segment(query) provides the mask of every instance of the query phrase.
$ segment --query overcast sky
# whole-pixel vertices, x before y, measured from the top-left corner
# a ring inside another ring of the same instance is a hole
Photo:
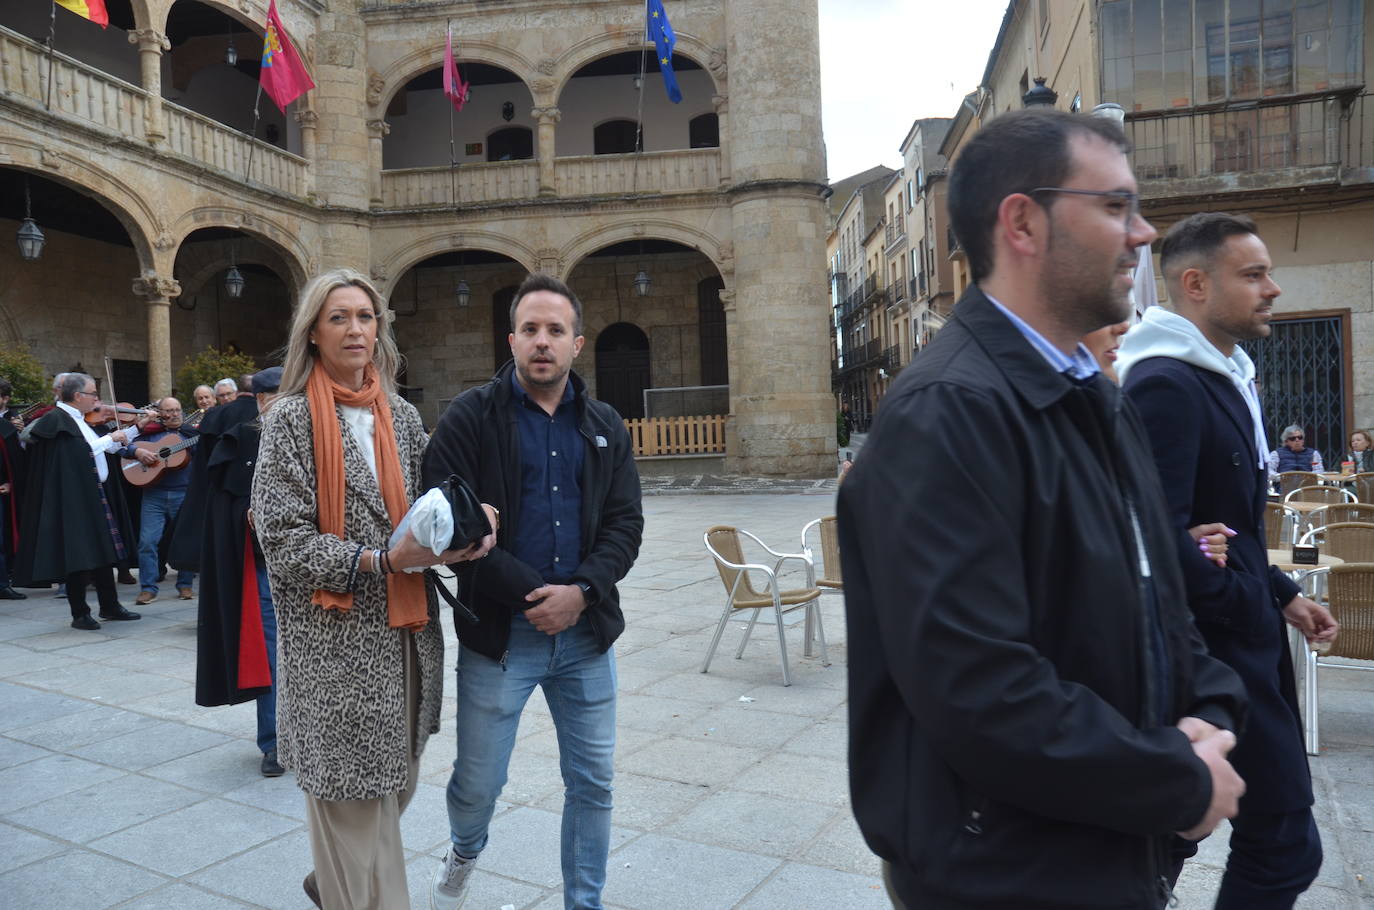
[[[953,117],[961,98],[977,87],[1009,0],[819,0],[823,125],[831,183],[878,164],[901,167],[899,147],[914,119],[926,117]]]

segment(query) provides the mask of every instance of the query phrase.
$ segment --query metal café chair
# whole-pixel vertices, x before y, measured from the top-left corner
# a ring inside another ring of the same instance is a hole
[[[1370,504],[1361,502],[1353,503],[1346,502],[1327,505],[1313,510],[1305,516],[1309,527],[1316,527],[1341,522],[1355,522],[1374,523],[1374,504]]]
[[[1285,504],[1271,501],[1265,504],[1266,548],[1271,549],[1280,549],[1286,544],[1290,544],[1297,538],[1297,530],[1304,517],[1296,510]]]
[[[1299,486],[1283,495],[1283,502],[1324,503],[1354,503],[1359,501],[1354,493],[1344,488],[1326,485],[1318,486]]]
[[[1352,475],[1347,482],[1352,489],[1361,503],[1374,503],[1374,472],[1363,472]]]
[[[1319,748],[1318,668],[1374,671],[1374,664],[1365,666],[1331,662],[1330,657],[1374,662],[1374,562],[1349,563],[1317,568],[1304,581],[1315,581],[1316,575],[1324,576],[1328,606],[1341,628],[1335,640],[1328,645],[1314,646],[1302,640],[1304,692],[1303,710],[1306,748],[1309,755],[1318,755]]]
[[[777,575],[785,562],[795,559],[805,564],[808,582],[814,577],[814,566],[808,555],[781,553],[770,548],[755,535],[734,527],[719,525],[708,529],[703,536],[705,547],[715,562],[727,594],[724,609],[701,669],[706,674],[730,617],[739,610],[753,610],[735,656],[741,658],[761,610],[771,608],[776,622],[784,686],[791,685],[784,625],[782,620],[783,614],[800,608],[807,609],[807,637],[804,641],[804,656],[811,653],[810,630],[813,624],[819,639],[822,666],[830,666],[818,604],[822,589],[812,584],[805,588],[782,590]],[[748,538],[774,558],[773,566],[746,562],[740,536]],[[761,577],[765,583],[762,589],[755,587],[750,573]]]
[[[1286,496],[1293,491],[1301,487],[1322,485],[1323,481],[1321,475],[1315,472],[1295,471],[1289,471],[1278,474],[1280,496]]]
[[[837,519],[834,515],[812,520],[803,527],[801,535],[802,553],[811,560],[811,570],[807,585],[819,588],[822,594],[844,595],[840,557]],[[811,539],[814,535],[820,544],[821,560],[819,564],[820,574],[816,574],[817,565]],[[814,641],[814,632],[808,619],[805,635],[808,643]]]

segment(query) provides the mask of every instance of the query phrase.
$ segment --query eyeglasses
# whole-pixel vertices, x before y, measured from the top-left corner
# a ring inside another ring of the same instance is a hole
[[[1291,436],[1285,437],[1285,441],[1300,441],[1306,438],[1302,435]]]
[[[98,391],[87,391],[83,390],[83,391],[76,393],[78,394],[95,398],[99,397]]]
[[[1037,187],[1027,191],[1027,195],[1033,195],[1039,193],[1059,193],[1075,195],[1101,197],[1107,199],[1109,206],[1121,205],[1124,210],[1123,215],[1125,224],[1128,228],[1133,220],[1140,212],[1140,197],[1138,193],[1115,190],[1094,190],[1058,187]]]

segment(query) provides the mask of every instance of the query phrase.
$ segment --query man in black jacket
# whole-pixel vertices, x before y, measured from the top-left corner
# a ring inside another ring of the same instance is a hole
[[[1300,594],[1297,584],[1268,563],[1263,515],[1268,491],[1265,435],[1253,363],[1237,341],[1268,336],[1273,301],[1281,292],[1271,276],[1270,256],[1251,218],[1220,213],[1197,213],[1173,225],[1162,243],[1161,268],[1169,287],[1170,310],[1153,306],[1123,340],[1119,365],[1126,393],[1138,408],[1147,431],[1174,524],[1192,612],[1212,654],[1232,667],[1244,681],[1250,700],[1249,722],[1231,760],[1248,785],[1232,827],[1231,850],[1216,905],[1219,910],[1286,910],[1319,874],[1322,856],[1292,666],[1285,640],[1284,618],[1316,642],[1333,639],[1339,627],[1325,608]],[[1183,529],[1199,515],[1234,528],[1224,570],[1200,557]],[[1190,843],[1177,846],[1178,864],[1197,849]]]
[[[542,686],[558,736],[566,786],[561,855],[566,907],[600,909],[609,845],[616,691],[613,643],[625,627],[615,584],[630,570],[639,549],[643,526],[639,481],[628,433],[615,409],[591,398],[571,366],[582,347],[581,304],[566,284],[538,273],[525,280],[512,299],[510,342],[513,358],[489,383],[458,396],[442,416],[424,456],[424,482],[431,488],[456,473],[497,513],[497,544],[483,560],[459,566],[460,593],[480,621],[473,624],[454,611],[461,647],[457,671],[457,757],[447,793],[452,844],[432,883],[430,906],[442,910],[460,907],[506,775],[520,714],[535,686]]]
[[[1161,907],[1169,896],[1168,847],[1174,831],[1200,836],[1234,813],[1243,783],[1225,760],[1243,715],[1244,692],[1233,671],[1209,657],[1188,615],[1174,537],[1140,421],[1077,340],[1090,331],[1126,318],[1136,249],[1156,235],[1140,216],[1123,134],[1108,122],[1055,111],[1017,111],[993,120],[968,142],[952,170],[948,201],[953,226],[967,253],[974,281],[946,325],[887,394],[863,453],[840,490],[838,505],[850,648],[850,779],[854,811],[869,846],[881,856],[895,903],[913,908],[1027,910]],[[981,446],[989,440],[1023,455],[991,472]]]

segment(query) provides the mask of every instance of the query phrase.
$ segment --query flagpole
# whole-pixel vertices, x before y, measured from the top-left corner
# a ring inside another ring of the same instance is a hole
[[[45,101],[45,110],[50,110],[53,78],[55,30],[57,2],[53,0],[50,15],[50,27],[47,42],[48,59],[46,92]]]
[[[458,210],[458,206],[456,190],[456,169],[457,165],[456,156],[455,129],[454,121],[455,107],[452,98],[448,98],[448,109],[450,133],[450,168],[451,202],[456,214]],[[451,50],[451,18],[446,21],[446,31],[447,47]],[[454,65],[454,73],[456,76],[456,59]],[[458,90],[456,79],[454,89]],[[448,74],[444,73],[446,79]]]
[[[251,175],[251,168],[256,142],[256,130],[259,120],[259,113],[260,99],[263,92],[261,77],[258,82],[253,111],[253,122],[249,137],[250,141],[244,180],[250,183]]]
[[[631,192],[637,192],[637,179],[640,160],[643,151],[642,132],[642,115],[646,76],[646,49],[642,48],[640,57],[638,102],[637,106],[635,142],[634,149],[635,155],[632,173]],[[644,20],[645,24],[644,39],[645,43],[652,43],[652,39],[649,29],[649,0],[645,0],[644,9]]]

